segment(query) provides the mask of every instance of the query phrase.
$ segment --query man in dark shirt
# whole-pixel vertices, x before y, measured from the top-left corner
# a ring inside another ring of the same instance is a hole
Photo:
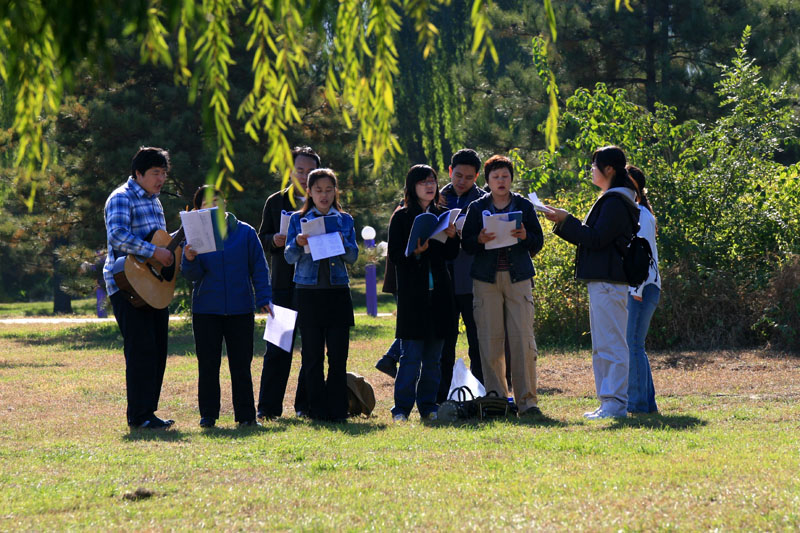
[[[296,310],[294,299],[294,266],[287,263],[284,256],[286,235],[280,232],[281,213],[297,211],[305,201],[307,178],[309,173],[320,166],[320,158],[309,146],[293,148],[294,167],[291,173],[292,181],[288,187],[271,195],[267,200],[263,209],[262,220],[258,233],[270,263],[271,280],[274,304]],[[292,349],[287,352],[268,342],[264,359],[257,410],[257,415],[260,419],[281,417],[283,402],[292,362],[293,336]],[[301,366],[294,405],[297,416],[305,416],[308,411],[307,400]],[[294,196],[295,206],[291,202],[290,195]]]
[[[465,324],[471,371],[479,381],[483,382],[480,354],[478,343],[476,323],[473,317],[473,283],[469,273],[474,258],[461,249],[456,259],[448,263],[454,287],[456,306],[456,324],[460,316]],[[443,187],[440,193],[448,209],[458,208],[462,209],[461,216],[466,215],[469,204],[486,193],[476,185],[476,180],[481,168],[481,161],[477,153],[470,149],[463,149],[453,154],[449,168],[450,183]],[[445,401],[451,384],[458,336],[458,331],[454,331],[445,340],[442,352],[441,365],[442,374],[437,399],[438,404]]]

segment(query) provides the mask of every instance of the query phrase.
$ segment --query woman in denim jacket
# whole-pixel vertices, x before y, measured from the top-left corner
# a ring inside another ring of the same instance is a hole
[[[297,319],[302,339],[302,366],[308,397],[309,415],[312,419],[345,422],[347,415],[346,363],[348,355],[350,327],[355,325],[346,264],[354,264],[358,255],[353,218],[341,210],[336,176],[331,169],[316,169],[308,175],[308,193],[302,209],[291,216],[284,253],[287,263],[295,265],[294,279],[298,313]],[[302,219],[312,220],[318,217],[325,217],[326,232],[339,232],[343,242],[345,254],[315,261],[305,249],[309,236],[300,232]],[[324,378],[324,363],[326,346],[328,357],[328,376]]]
[[[253,355],[254,309],[259,308],[263,312],[270,312],[271,290],[268,267],[260,241],[253,227],[236,219],[232,213],[225,213],[227,230],[223,250],[198,255],[189,244],[185,246],[181,267],[184,277],[193,283],[192,302],[192,324],[198,362],[198,398],[200,414],[200,427],[214,427],[220,411],[220,389],[219,376],[223,339],[226,345],[230,374],[235,421],[241,426],[257,425],[251,374],[251,366]],[[195,209],[216,206],[225,211],[225,202],[216,190],[212,203],[207,205],[203,199],[208,185],[198,188],[193,200]]]
[[[513,178],[513,165],[507,157],[496,155],[488,159],[484,166],[485,179],[491,192],[470,204],[462,233],[462,248],[475,256],[470,273],[473,280],[473,310],[477,326],[484,383],[487,392],[494,391],[502,397],[508,396],[504,347],[507,329],[510,352],[511,377],[515,398],[520,414],[536,416],[542,414],[538,407],[536,362],[538,355],[533,329],[534,309],[531,281],[534,273],[531,257],[540,251],[543,245],[543,234],[532,204],[528,199],[510,191]],[[519,240],[512,246],[487,250],[485,245],[497,237],[484,229],[482,219],[484,210],[493,214],[520,211],[522,215],[521,226],[510,233]]]

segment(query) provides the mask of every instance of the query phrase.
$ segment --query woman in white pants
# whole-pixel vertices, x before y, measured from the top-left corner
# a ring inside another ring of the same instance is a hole
[[[592,183],[601,189],[602,193],[582,222],[564,210],[551,207],[553,212],[545,215],[549,220],[555,222],[554,233],[565,240],[578,246],[576,261],[576,279],[586,281],[590,303],[590,320],[595,384],[600,406],[594,411],[583,414],[588,419],[627,417],[627,391],[629,368],[629,353],[626,340],[628,285],[623,269],[620,251],[638,229],[639,208],[636,202],[637,187],[626,171],[626,158],[624,152],[616,146],[598,148],[592,155]]]

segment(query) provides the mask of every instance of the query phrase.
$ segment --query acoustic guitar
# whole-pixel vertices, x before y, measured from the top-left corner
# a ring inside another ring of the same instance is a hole
[[[179,245],[184,239],[184,231],[182,227],[172,238],[165,230],[156,229],[144,239],[159,247],[164,247],[173,254],[173,263],[167,268],[153,258],[144,258],[130,254],[117,258],[112,271],[116,284],[134,307],[141,308],[163,309],[169,304],[173,296],[182,256],[182,249]]]

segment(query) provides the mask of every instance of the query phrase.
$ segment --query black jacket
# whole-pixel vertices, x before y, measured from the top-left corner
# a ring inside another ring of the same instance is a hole
[[[577,245],[575,269],[575,278],[584,281],[602,281],[628,284],[622,266],[622,257],[616,245],[624,245],[636,232],[635,220],[638,225],[639,209],[634,199],[634,191],[626,188],[614,188],[607,191],[594,203],[583,223],[571,215],[554,227],[554,233],[569,242]]]
[[[512,192],[510,211],[522,211],[522,223],[526,230],[526,239],[507,248],[508,252],[509,268],[512,283],[530,279],[535,273],[531,257],[540,251],[543,245],[543,233],[532,204],[527,198]],[[491,194],[487,194],[470,204],[465,223],[462,232],[462,246],[466,252],[475,256],[470,272],[471,278],[490,283],[494,283],[496,279],[496,272],[498,249],[485,250],[485,245],[478,242],[478,237],[483,227],[483,210],[489,210],[492,199]]]
[[[457,327],[454,311],[454,299],[449,271],[446,266],[446,261],[454,259],[458,255],[459,245],[459,238],[449,238],[443,243],[431,239],[427,250],[417,257],[413,254],[406,258],[405,251],[414,218],[404,206],[395,212],[390,220],[389,229],[388,254],[390,261],[395,265],[397,281],[397,307],[396,338],[407,339],[418,339],[443,338],[453,333]],[[444,211],[434,205],[429,212],[439,215]],[[429,289],[431,276],[433,280],[433,290]]]
[[[289,289],[293,288],[294,265],[288,264],[284,256],[284,247],[275,247],[273,237],[280,229],[281,211],[293,212],[300,209],[301,204],[295,195],[296,206],[292,206],[289,197],[288,188],[277,192],[268,197],[263,209],[261,224],[257,232],[270,265],[271,279],[271,285],[273,289]]]

